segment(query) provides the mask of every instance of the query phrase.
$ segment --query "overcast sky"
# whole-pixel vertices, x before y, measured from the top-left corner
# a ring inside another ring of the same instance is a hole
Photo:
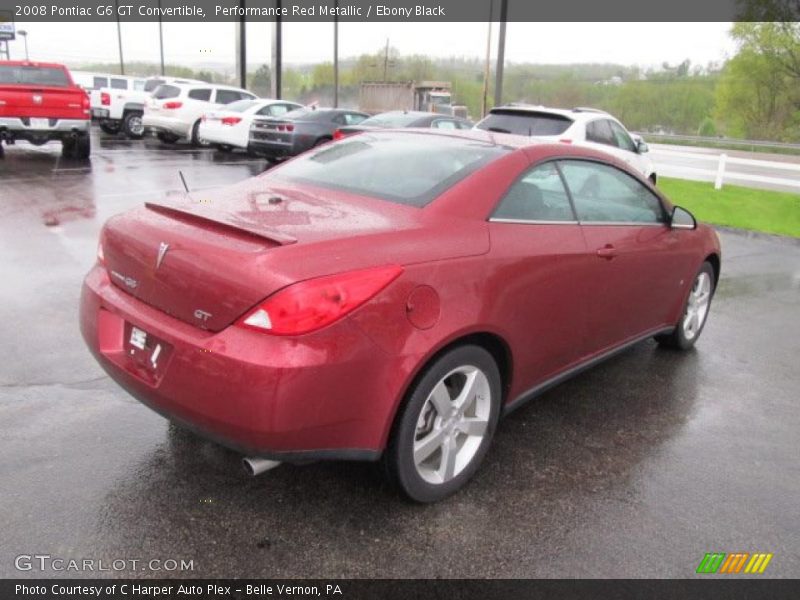
[[[728,35],[731,23],[509,23],[507,31],[506,59],[511,62],[564,63],[605,62],[645,66],[659,65],[665,61],[674,64],[688,58],[695,64],[722,61],[736,50]],[[355,56],[382,48],[387,40],[404,55],[423,54],[436,57],[463,56],[482,58],[485,54],[487,23],[341,23],[340,28],[340,57]],[[113,62],[118,60],[116,23],[31,23],[17,22],[17,29],[27,31],[31,59],[70,62]],[[166,62],[190,66],[206,61],[235,64],[234,23],[164,23]],[[284,61],[288,63],[332,61],[333,27],[328,23],[285,23],[284,28]],[[158,23],[122,23],[124,60],[158,61]],[[253,65],[269,62],[272,24],[248,23],[248,64]],[[11,46],[12,58],[21,58],[24,53],[23,41],[19,38]],[[496,53],[497,27],[493,27],[493,57]]]

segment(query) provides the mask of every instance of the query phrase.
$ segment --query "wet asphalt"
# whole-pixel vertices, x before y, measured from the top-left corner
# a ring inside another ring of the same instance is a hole
[[[77,310],[81,279],[94,261],[97,235],[102,222],[111,215],[180,189],[179,169],[194,189],[223,185],[263,171],[264,161],[182,146],[166,147],[154,140],[135,142],[96,136],[90,166],[60,161],[58,147],[10,147],[0,165],[0,406],[0,577],[84,576],[199,577],[691,577],[706,552],[772,552],[774,556],[764,576],[800,578],[800,243],[790,239],[723,231],[723,275],[704,334],[693,352],[676,353],[646,342],[552,390],[505,419],[478,476],[458,495],[433,507],[409,504],[385,486],[374,464],[318,463],[301,467],[284,465],[255,479],[243,474],[236,454],[177,429],[127,395],[105,376],[83,345],[78,329]],[[159,571],[140,565],[102,572],[17,571],[14,557],[37,554],[70,560],[193,560],[193,571]]]

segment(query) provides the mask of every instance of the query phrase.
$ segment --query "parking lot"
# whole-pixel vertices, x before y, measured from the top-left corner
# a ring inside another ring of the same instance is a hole
[[[407,503],[386,487],[375,464],[328,463],[280,467],[257,478],[246,477],[236,454],[174,428],[112,383],[86,350],[77,327],[81,279],[95,259],[98,229],[109,216],[181,189],[180,170],[194,191],[224,185],[263,172],[266,162],[241,155],[95,135],[90,166],[61,160],[58,144],[37,148],[22,143],[9,148],[0,164],[0,275],[0,500],[5,514],[0,569],[1,577],[55,577],[65,573],[16,570],[17,555],[44,554],[67,559],[193,560],[193,572],[124,569],[100,575],[245,577],[691,577],[706,552],[773,552],[768,577],[800,577],[800,424],[798,358],[800,354],[800,243],[796,240],[728,231],[722,232],[723,275],[705,332],[696,349],[684,354],[663,350],[650,340],[554,389],[504,420],[483,468],[463,492],[431,507]]]

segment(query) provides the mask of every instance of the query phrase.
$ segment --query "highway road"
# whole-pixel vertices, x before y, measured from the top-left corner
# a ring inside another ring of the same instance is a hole
[[[650,144],[650,154],[659,176],[701,181],[714,181],[717,174],[720,154],[727,154],[723,181],[723,185],[727,184],[788,192],[800,193],[800,156],[796,156],[682,146],[674,145]]]

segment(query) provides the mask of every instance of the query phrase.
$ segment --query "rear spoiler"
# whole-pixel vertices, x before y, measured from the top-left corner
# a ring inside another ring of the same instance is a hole
[[[176,216],[180,218],[187,218],[196,221],[211,223],[236,231],[245,232],[254,236],[282,245],[289,245],[297,242],[297,238],[272,229],[254,225],[237,219],[233,216],[226,216],[220,213],[212,214],[203,214],[191,207],[182,205],[153,202],[145,202],[145,207],[156,212],[170,216]]]

